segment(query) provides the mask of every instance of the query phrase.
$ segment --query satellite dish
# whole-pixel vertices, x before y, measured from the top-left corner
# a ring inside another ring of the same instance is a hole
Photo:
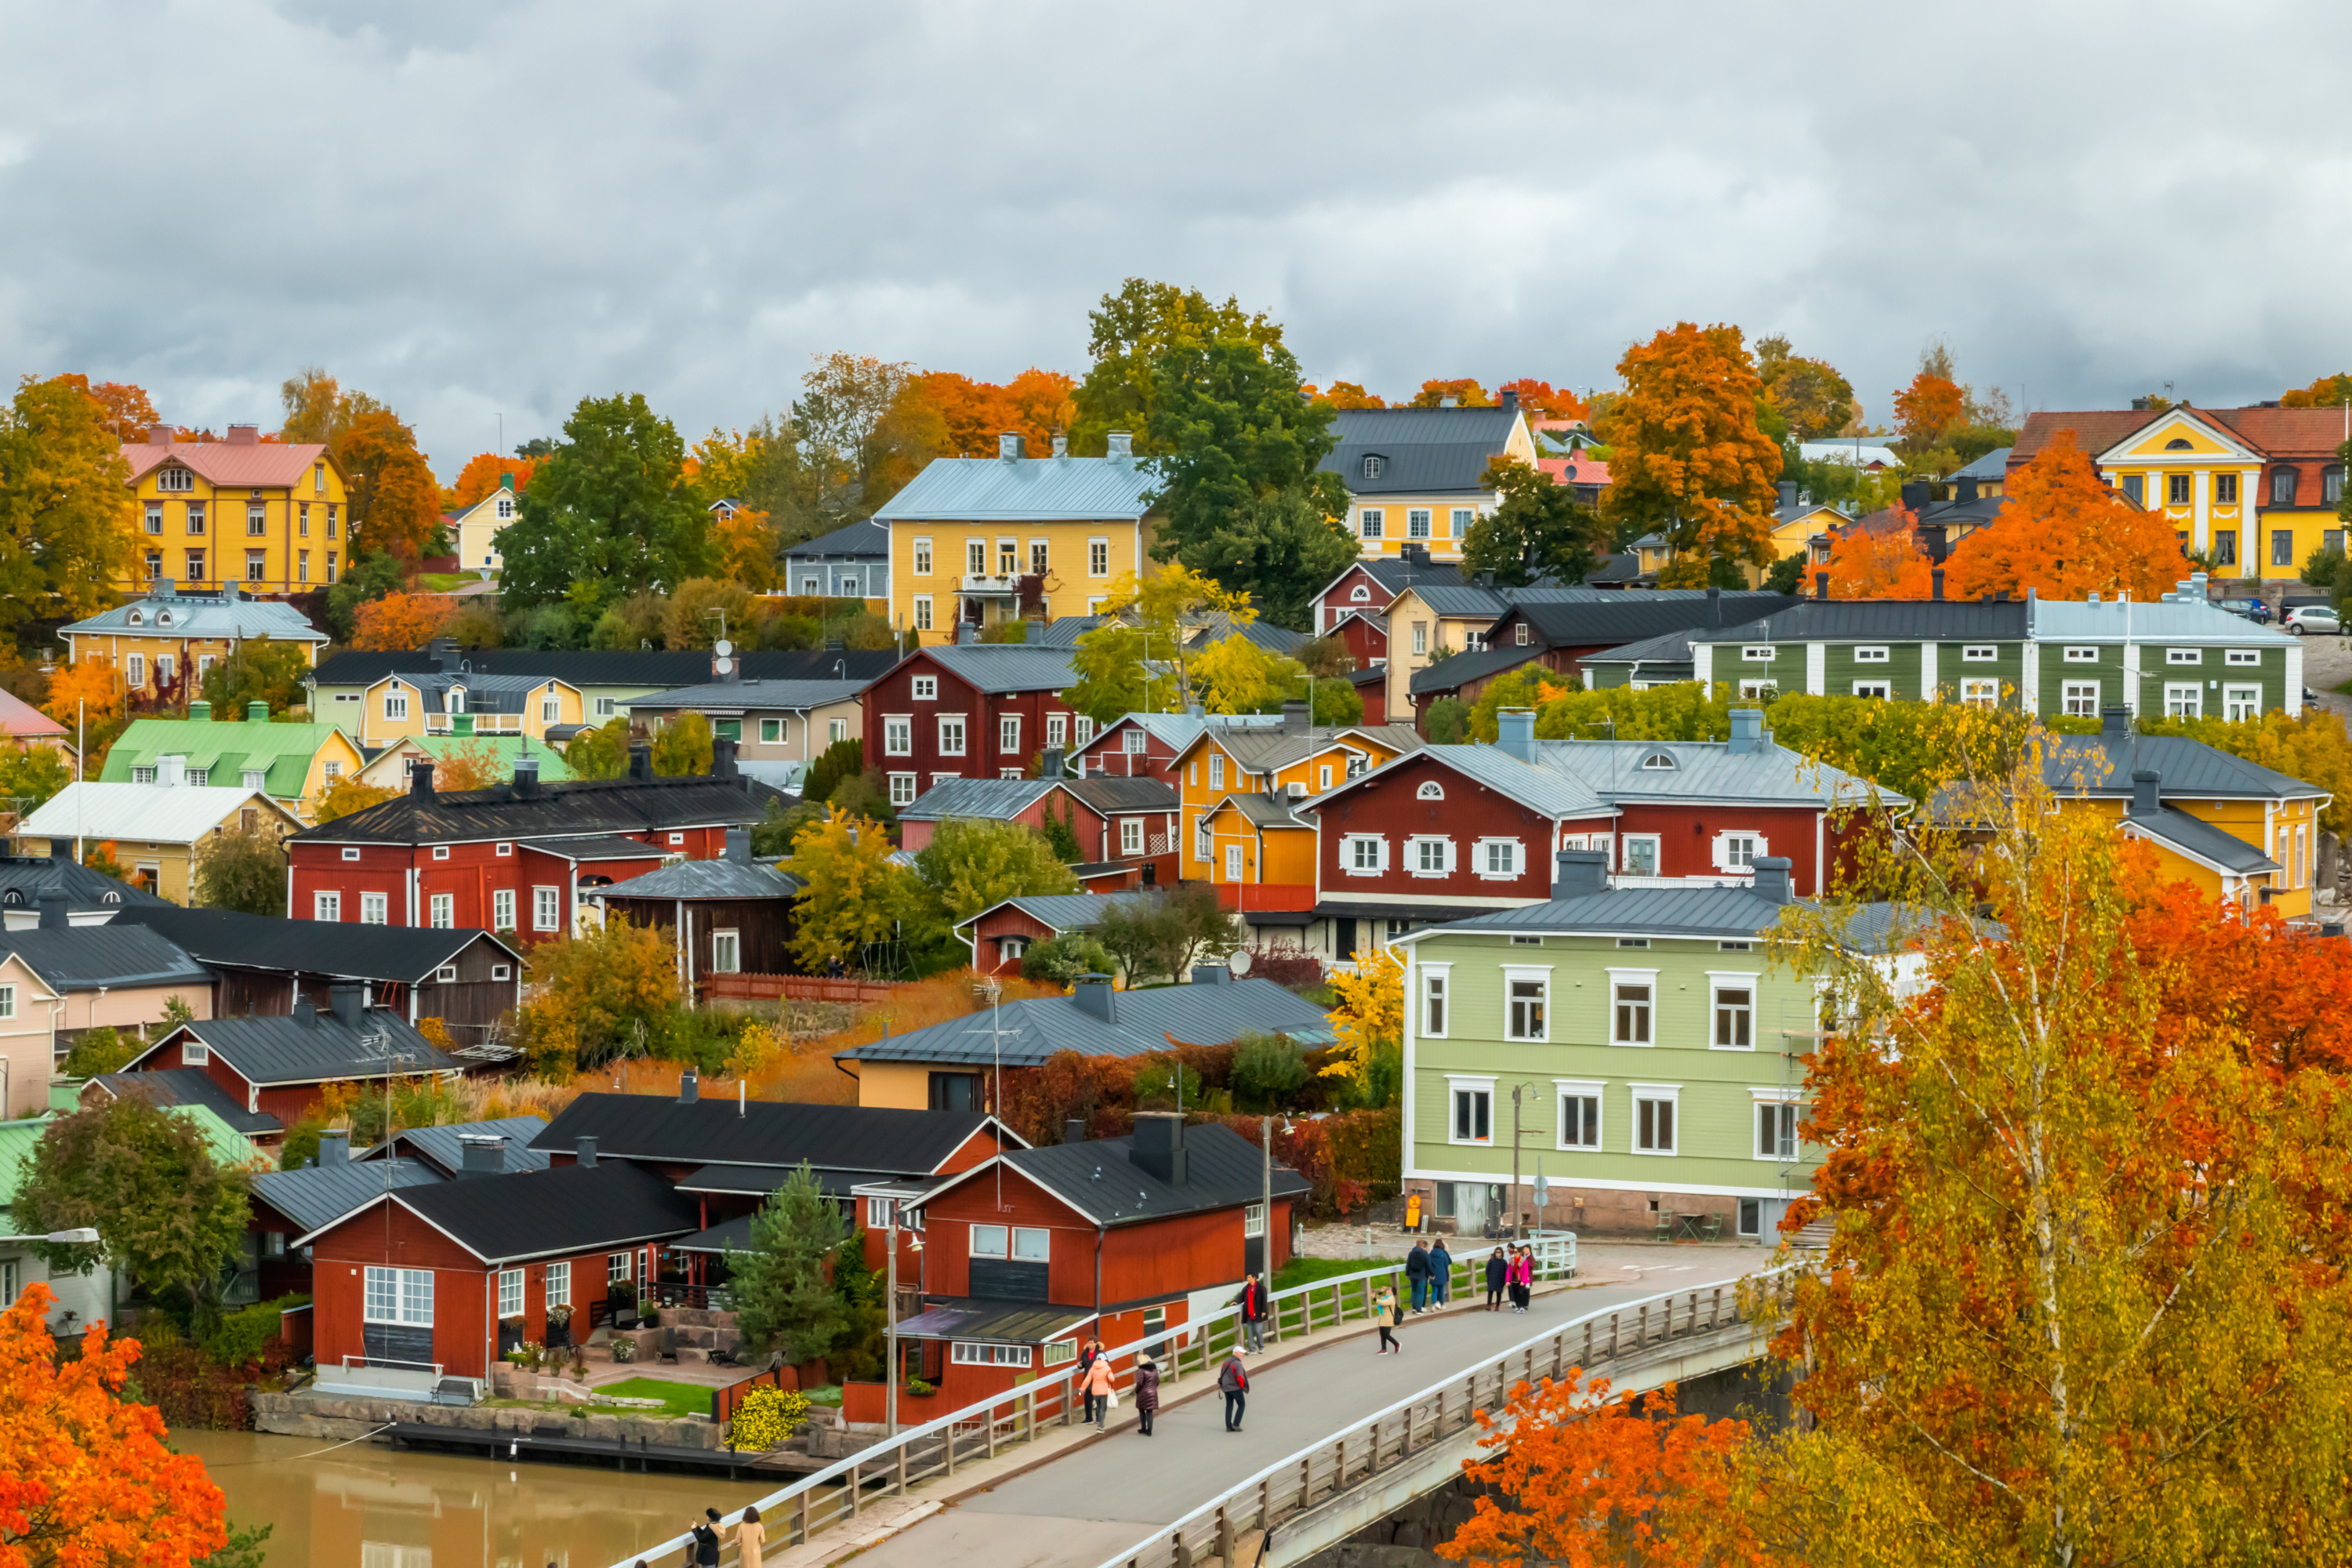
[[[1245,950],[1237,950],[1229,958],[1228,966],[1231,973],[1237,977],[1245,976],[1249,972],[1252,962],[1250,953]]]
[[[730,673],[734,666],[734,662],[731,658],[725,657],[719,657],[714,660],[714,669],[717,674],[723,675]]]
[[[714,643],[714,653],[723,660],[733,652],[731,641],[722,638]]]

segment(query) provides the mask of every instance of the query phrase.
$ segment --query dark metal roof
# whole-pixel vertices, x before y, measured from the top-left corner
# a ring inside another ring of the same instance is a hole
[[[1318,727],[1297,733],[1283,731],[1222,731],[1213,734],[1217,742],[1244,771],[1257,772],[1276,771],[1335,748],[1366,750],[1363,742],[1376,742],[1393,752],[1417,752],[1426,742],[1409,724],[1392,723],[1376,726]]]
[[[1318,470],[1338,475],[1351,494],[1366,497],[1433,491],[1479,492],[1486,468],[1504,450],[1518,416],[1516,409],[1494,408],[1340,410],[1331,426],[1339,445],[1318,463]],[[1381,473],[1367,479],[1362,459],[1369,455],[1381,458]]]
[[[1256,828],[1295,828],[1314,831],[1314,820],[1297,816],[1286,798],[1277,799],[1257,792],[1234,792],[1224,796],[1212,811],[1229,805]]]
[[[1037,690],[1059,691],[1078,680],[1069,650],[1045,645],[974,643],[941,645],[922,649],[908,658],[928,658],[981,692],[993,693]]]
[[[1156,889],[1127,890],[1109,894],[1084,893],[1052,895],[1024,895],[1006,899],[956,924],[959,931],[994,911],[1007,907],[1020,910],[1056,931],[1093,930],[1098,926],[1107,914],[1122,898],[1153,903],[1162,895]]]
[[[285,1171],[257,1172],[252,1178],[254,1194],[306,1233],[326,1226],[383,1195],[386,1191],[436,1184],[445,1179],[440,1173],[415,1160],[392,1160],[362,1164],[344,1163]]]
[[[40,892],[56,889],[67,892],[71,909],[170,906],[160,897],[68,859],[26,856],[0,856],[0,908],[35,908]]]
[[[725,1221],[721,1225],[699,1231],[671,1244],[672,1250],[723,1255],[728,1252],[748,1250],[751,1244],[752,1225],[757,1215],[746,1215]],[[682,1192],[696,1190],[681,1184],[678,1190]]]
[[[2281,869],[2276,861],[2258,848],[2183,811],[2161,807],[2154,813],[2130,812],[2127,820],[2130,827],[2162,841],[2192,857],[2239,876]]]
[[[1027,1344],[1045,1343],[1092,1321],[1097,1314],[1086,1309],[966,1298],[928,1298],[924,1311],[898,1324],[899,1334],[921,1338],[947,1338]]]
[[[1479,651],[1457,653],[1412,672],[1410,682],[1411,694],[1416,698],[1453,691],[1470,682],[1504,673],[1544,656],[1549,648],[1540,645],[1517,646],[1506,643]]]
[[[530,1141],[548,1124],[542,1117],[529,1115],[405,1130],[396,1132],[390,1143],[395,1152],[404,1150],[450,1176],[463,1169],[463,1139],[467,1136],[498,1135],[506,1140],[502,1152],[502,1171],[509,1173],[547,1169],[551,1162],[547,1154],[530,1147]],[[370,1162],[381,1155],[383,1144],[352,1155],[356,1162]]]
[[[137,985],[179,984],[208,985],[214,977],[179,946],[145,924],[111,923],[56,929],[38,929],[0,933],[0,956],[12,952],[47,984],[62,993]],[[149,910],[149,906],[126,907],[118,921]]]
[[[790,899],[795,896],[803,885],[798,879],[770,866],[722,858],[684,861],[595,889],[593,896],[606,898],[671,900]]]
[[[1592,600],[1572,603],[1519,603],[1501,614],[1490,641],[1507,625],[1524,620],[1541,639],[1554,646],[1616,645],[1680,630],[1698,633],[1709,627],[1710,618],[1719,612],[1724,625],[1712,630],[1717,639],[1728,634],[1728,628],[1748,625],[1804,602],[1789,595],[1751,592],[1725,592],[1716,605],[1704,595],[1613,592]]]
[[[850,679],[788,680],[749,679],[675,689],[625,700],[632,714],[685,710],[720,713],[761,711],[801,712],[854,699],[868,682]]]
[[[1804,600],[1764,616],[1718,629],[1693,630],[1693,644],[1751,643],[1885,639],[1888,641],[2022,640],[2028,636],[2027,605],[2022,600],[2003,603],[1912,600]]]
[[[373,1007],[365,1012],[361,1028],[351,1028],[325,1010],[305,1018],[289,1016],[206,1019],[178,1026],[133,1060],[132,1066],[185,1036],[196,1038],[249,1081],[262,1087],[367,1079],[459,1071],[461,1067],[394,1012]],[[369,1041],[379,1033],[384,1037],[393,1060]]]
[[[2298,798],[2325,795],[2325,790],[2185,736],[2099,734],[2051,736],[2044,750],[2044,782],[2054,791],[2101,795],[2127,795],[2133,791],[2132,773],[2150,769],[2160,774],[2159,798],[2179,799],[2214,797]]]
[[[888,559],[890,535],[888,526],[867,519],[784,549],[782,554],[788,560],[854,557]]]
[[[397,1202],[488,1264],[595,1250],[690,1234],[700,1226],[696,1205],[656,1173],[617,1163],[593,1166],[571,1166],[402,1189],[375,1202]]]
[[[762,819],[768,801],[786,802],[790,797],[752,780],[691,775],[644,780],[626,778],[544,784],[531,798],[520,797],[511,783],[485,789],[423,795],[407,794],[290,836],[296,841],[402,844],[567,837],[714,826],[748,826]]]
[[[575,860],[632,859],[653,860],[666,859],[674,852],[665,847],[614,835],[590,835],[576,837],[526,839],[517,841],[533,850]]]
[[[680,1192],[765,1197],[782,1188],[801,1167],[795,1164],[714,1164],[699,1167],[675,1184]],[[811,1166],[810,1171],[821,1192],[828,1196],[847,1197],[854,1188],[871,1180],[871,1171],[845,1171]]]
[[[215,1114],[235,1131],[249,1136],[273,1134],[284,1131],[284,1125],[274,1114],[248,1110],[213,1081],[202,1068],[182,1068],[143,1072],[126,1071],[101,1075],[93,1080],[118,1099],[135,1094],[159,1105],[201,1107]]]
[[[459,655],[470,673],[559,679],[579,688],[619,686],[655,689],[704,684],[712,679],[711,654],[701,650],[508,650],[469,649]],[[870,681],[899,662],[895,649],[747,651],[740,655],[740,673],[748,679],[834,679],[836,661],[846,660],[842,678]],[[389,674],[423,675],[441,668],[434,654],[421,649],[402,651],[347,651],[321,659],[312,678],[320,686],[371,685]]]
[[[1690,665],[1693,661],[1690,629],[1681,629],[1601,651],[1580,656],[1580,663],[1613,665],[1673,664]]]
[[[1168,1050],[1170,1037],[1189,1044],[1226,1045],[1250,1030],[1282,1034],[1310,1047],[1327,1044],[1334,1037],[1325,1011],[1270,981],[1252,976],[1229,984],[1185,984],[1118,992],[1112,998],[1114,1019],[1107,1024],[1069,995],[1019,1001],[836,1053],[846,1059],[938,1062],[978,1066],[998,1059],[998,1041],[992,1034],[992,1012],[1001,1029],[1002,1063],[1006,1066],[1037,1066],[1060,1050],[1134,1058]]]
[[[1614,889],[1579,898],[1490,911],[1411,935],[1418,938],[1437,931],[1588,933],[1626,933],[1751,938],[1776,923],[1786,907],[1741,887]]]
[[[1132,1136],[1024,1149],[1001,1157],[1007,1166],[1037,1182],[1081,1215],[1099,1225],[1125,1225],[1230,1208],[1259,1201],[1265,1177],[1261,1149],[1223,1125],[1205,1121],[1181,1130],[1187,1173],[1181,1186],[1166,1183],[1134,1162]],[[1289,1167],[1276,1163],[1270,1179],[1274,1196],[1297,1196],[1311,1191],[1310,1184]],[[984,1178],[985,1163],[934,1189],[925,1201],[966,1181]]]
[[[383,982],[419,983],[479,941],[519,959],[518,952],[494,934],[477,929],[436,929],[298,920],[157,903],[125,909],[112,923],[115,929],[142,926],[171,941],[200,963],[230,967]]]
[[[581,1136],[595,1136],[601,1158],[792,1167],[803,1163],[835,1171],[921,1175],[934,1172],[976,1133],[994,1123],[982,1113],[826,1105],[751,1100],[740,1109],[736,1100],[713,1099],[687,1102],[669,1097],[597,1092],[578,1096],[532,1142],[532,1147],[551,1152],[571,1151]],[[999,1138],[1018,1142],[999,1126]]]
[[[1176,810],[1181,803],[1178,791],[1169,783],[1146,777],[1104,774],[1063,778],[1057,782],[1061,788],[1103,815]]]

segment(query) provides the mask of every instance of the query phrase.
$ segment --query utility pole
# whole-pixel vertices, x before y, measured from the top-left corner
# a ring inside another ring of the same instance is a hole
[[[889,1223],[887,1235],[886,1348],[887,1400],[886,1436],[898,1436],[899,1387],[903,1373],[900,1364],[897,1322],[898,1293],[898,1206],[896,1197],[884,1200],[889,1205]]]
[[[1271,1204],[1271,1136],[1272,1118],[1270,1114],[1261,1118],[1263,1159],[1262,1169],[1262,1266],[1265,1288],[1269,1294],[1275,1269],[1273,1259],[1273,1224]]]
[[[1518,1195],[1523,1086],[1515,1084],[1512,1089],[1513,1121],[1512,1162],[1512,1182],[1509,1199],[1510,1205],[1511,1238],[1516,1242],[1521,1239],[1519,1222]]]

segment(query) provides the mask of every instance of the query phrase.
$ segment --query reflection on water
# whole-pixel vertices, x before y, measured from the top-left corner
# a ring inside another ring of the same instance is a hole
[[[505,1465],[467,1457],[399,1451],[363,1441],[319,1455],[329,1440],[243,1433],[183,1432],[171,1435],[173,1448],[202,1458],[226,1497],[229,1517],[240,1525],[271,1522],[268,1568],[603,1568],[686,1530],[709,1506],[730,1512],[782,1485],[545,1465]]]

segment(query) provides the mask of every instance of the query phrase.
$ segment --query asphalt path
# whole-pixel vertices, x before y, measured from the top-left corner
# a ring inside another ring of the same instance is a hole
[[[862,1568],[1095,1568],[1161,1526],[1172,1523],[1219,1493],[1335,1431],[1559,1325],[1610,1306],[1674,1290],[1703,1289],[1737,1279],[1762,1261],[1755,1251],[1711,1252],[1654,1269],[1639,1284],[1573,1289],[1537,1296],[1528,1314],[1484,1310],[1483,1300],[1408,1319],[1398,1333],[1402,1354],[1377,1355],[1375,1333],[1342,1340],[1258,1373],[1251,1357],[1252,1384],[1242,1431],[1224,1432],[1223,1398],[1213,1393],[1160,1411],[1150,1437],[1137,1433],[1124,1394],[1109,1436],[939,1512],[858,1555]],[[1193,1373],[1166,1393],[1183,1398],[1205,1384]]]

